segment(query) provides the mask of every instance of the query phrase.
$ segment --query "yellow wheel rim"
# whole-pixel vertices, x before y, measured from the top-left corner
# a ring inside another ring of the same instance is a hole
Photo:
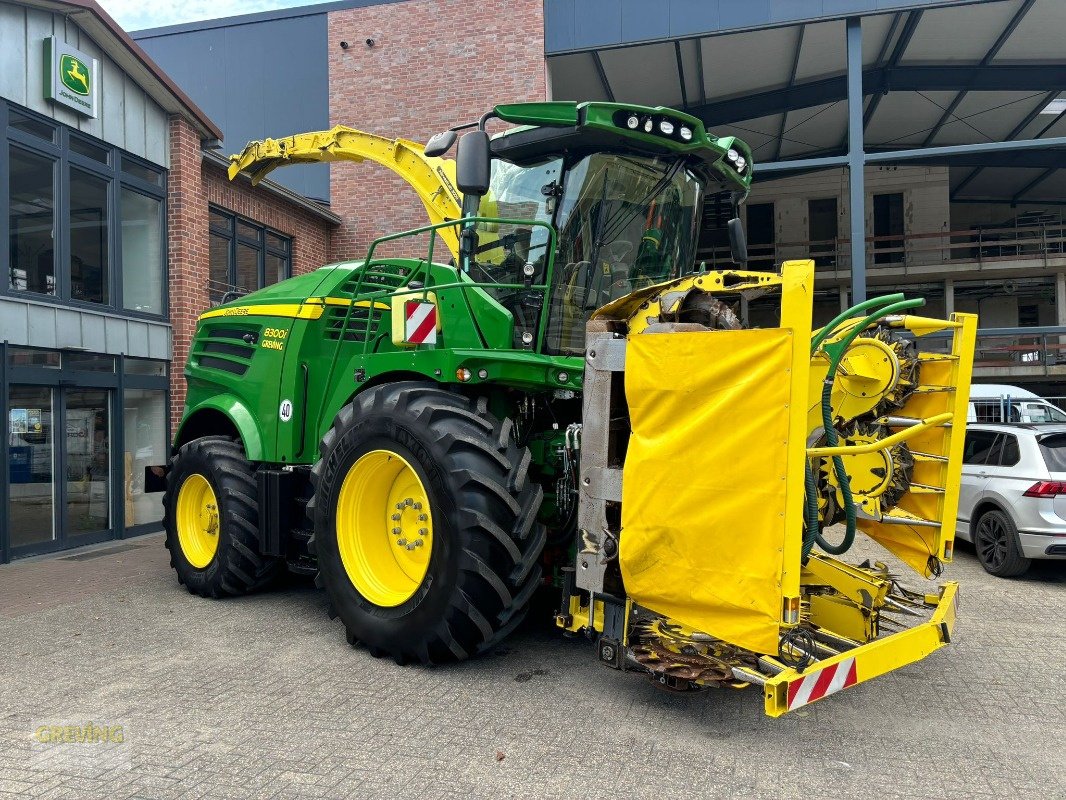
[[[368,601],[381,607],[396,607],[411,598],[424,580],[429,564],[432,547],[433,527],[429,499],[421,479],[407,460],[392,451],[376,450],[363,455],[352,465],[341,486],[336,513],[336,527],[338,547],[343,565],[355,589]]]
[[[178,493],[176,512],[176,522],[179,544],[186,559],[194,568],[202,569],[209,565],[217,552],[219,532],[219,516],[218,505],[214,491],[205,477],[199,474],[192,474],[184,481]]]

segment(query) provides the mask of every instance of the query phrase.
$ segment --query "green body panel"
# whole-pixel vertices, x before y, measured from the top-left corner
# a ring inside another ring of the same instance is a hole
[[[179,441],[186,422],[205,409],[223,412],[239,430],[251,460],[306,465],[317,459],[317,445],[341,408],[366,386],[379,384],[393,376],[404,380],[419,377],[445,384],[455,384],[457,370],[469,369],[468,387],[488,392],[509,389],[530,392],[557,390],[581,391],[583,359],[512,349],[513,323],[510,312],[453,267],[408,258],[371,261],[369,269],[390,269],[427,278],[425,291],[434,293],[442,323],[437,346],[398,347],[391,339],[391,309],[377,308],[369,328],[365,317],[351,318],[343,342],[336,331],[354,298],[353,315],[373,303],[386,306],[394,293],[416,300],[421,292],[408,289],[365,291],[353,298],[349,288],[365,270],[363,262],[344,262],[269,287],[214,310],[200,320],[185,376],[189,387]],[[251,353],[250,359],[202,348],[219,344]],[[257,336],[254,347],[232,336],[235,332]],[[247,369],[240,375],[226,371],[217,361]],[[283,420],[281,410],[283,401],[292,404],[292,417]]]

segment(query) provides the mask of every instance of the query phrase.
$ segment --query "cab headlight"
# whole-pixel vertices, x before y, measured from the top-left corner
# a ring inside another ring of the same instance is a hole
[[[679,134],[682,140],[687,141],[691,141],[693,134],[692,130],[686,126],[682,125],[679,130]]]
[[[659,124],[660,131],[665,135],[669,136],[673,134],[674,130],[674,126],[673,123],[667,120],[661,120]]]

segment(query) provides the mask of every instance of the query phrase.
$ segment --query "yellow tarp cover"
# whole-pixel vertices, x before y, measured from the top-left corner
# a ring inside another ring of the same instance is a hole
[[[627,594],[644,607],[736,645],[761,653],[777,653],[783,595],[781,585],[785,528],[787,450],[793,337],[784,329],[634,335],[628,342],[625,377],[632,431],[623,472],[622,528],[619,557]]]

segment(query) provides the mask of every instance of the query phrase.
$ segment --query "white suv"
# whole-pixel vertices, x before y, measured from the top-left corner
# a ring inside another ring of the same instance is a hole
[[[971,424],[967,426],[956,535],[960,538],[973,543],[982,566],[993,575],[1008,577],[1024,574],[1033,559],[1066,559],[1066,424]]]

